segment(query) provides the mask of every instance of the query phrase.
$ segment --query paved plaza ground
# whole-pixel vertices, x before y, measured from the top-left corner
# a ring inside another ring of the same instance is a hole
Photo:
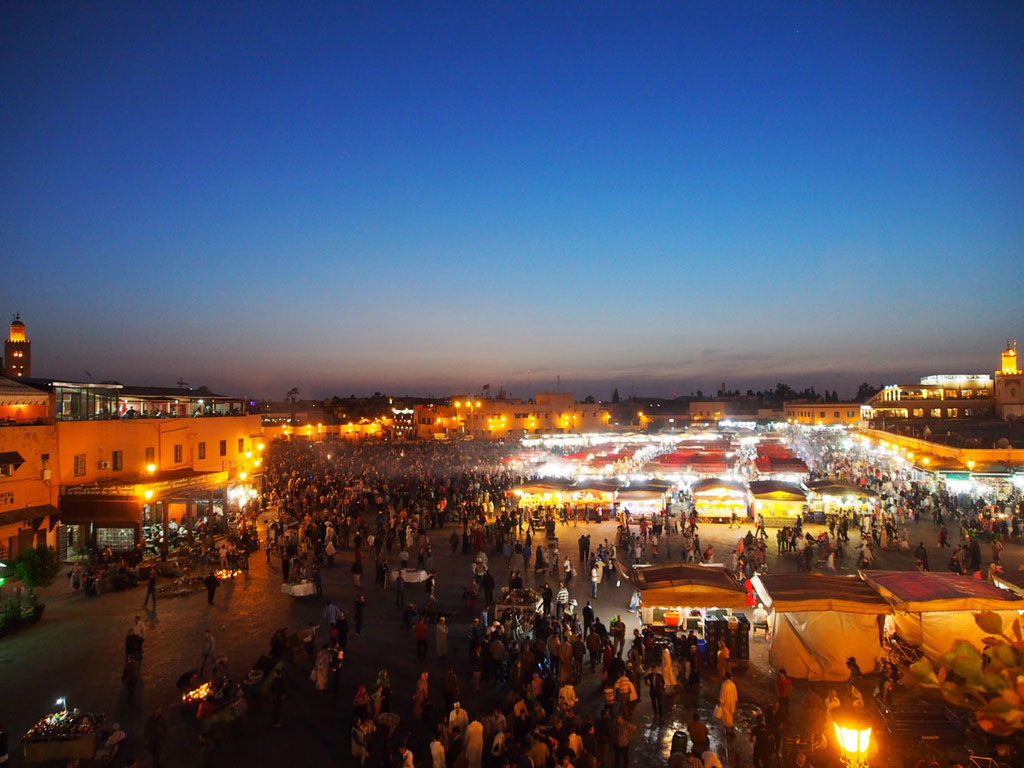
[[[262,551],[252,557],[250,572],[218,589],[214,606],[207,606],[205,593],[160,601],[156,611],[143,610],[144,587],[94,598],[70,593],[63,577],[42,593],[47,607],[42,623],[0,641],[0,722],[10,735],[12,765],[22,765],[20,737],[39,716],[51,711],[58,696],[66,696],[69,706],[108,714],[120,722],[130,738],[127,753],[150,765],[141,740],[144,721],[157,705],[163,707],[170,728],[162,766],[200,766],[199,733],[178,702],[175,681],[182,672],[199,666],[203,629],[212,629],[218,652],[227,654],[233,676],[239,680],[259,656],[268,652],[271,634],[282,625],[295,630],[319,621],[324,602],[315,598],[294,599],[281,593],[280,564],[267,565]],[[377,670],[387,665],[393,678],[393,708],[403,719],[402,732],[410,722],[413,684],[423,666],[415,659],[413,639],[401,626],[393,592],[380,593],[367,573],[362,590],[354,588],[348,566],[352,552],[345,552],[324,575],[325,595],[349,613],[360,592],[368,599],[363,636],[350,636],[340,694],[315,691],[309,679],[310,666],[301,653],[289,670],[285,726],[274,730],[266,702],[251,709],[232,736],[216,740],[209,764],[227,766],[284,764],[295,767],[349,765],[349,711],[358,685],[373,685]],[[463,703],[473,717],[485,714],[481,707],[502,702],[503,691],[486,685],[479,695],[470,693],[466,637],[470,619],[460,595],[470,579],[471,555],[450,554],[447,529],[432,532],[440,607],[455,612],[449,641],[451,660],[463,681]],[[664,766],[673,732],[684,724],[696,706],[709,722],[720,683],[708,672],[700,694],[683,692],[675,697],[666,724],[652,724],[645,690],[634,719],[641,728],[634,737],[633,764]],[[759,637],[751,641],[751,663],[737,673],[741,701],[738,737],[727,745],[717,723],[712,726],[713,745],[726,765],[746,765],[750,757],[744,722],[753,704],[770,702],[773,692],[765,641]],[[121,681],[125,633],[138,613],[148,625],[141,689],[132,703],[123,701]],[[626,611],[632,591],[625,581],[618,589],[606,580],[595,603],[597,615],[607,622],[615,612],[624,614],[630,634],[638,619]],[[615,534],[614,523],[557,526],[561,552],[575,559],[577,537],[585,530],[591,534],[593,545]],[[718,560],[726,559],[740,532],[722,525],[703,525],[700,530],[702,543],[712,545]],[[585,716],[600,712],[601,670],[584,674],[577,711]],[[936,570],[945,565],[935,546],[936,531],[929,521],[909,526],[912,545],[924,541]],[[913,569],[913,556],[892,551],[880,554],[878,568]],[[778,555],[770,538],[770,571],[795,572],[792,555]],[[1024,564],[1024,547],[1010,544],[1002,556],[1006,569]],[[434,701],[440,702],[441,661],[432,654],[426,666],[433,673]],[[573,590],[581,606],[589,596],[590,585],[581,577]],[[853,533],[843,573],[851,571],[860,534]],[[490,559],[500,587],[505,583],[503,558],[497,554]],[[406,598],[422,600],[418,585],[409,585]]]

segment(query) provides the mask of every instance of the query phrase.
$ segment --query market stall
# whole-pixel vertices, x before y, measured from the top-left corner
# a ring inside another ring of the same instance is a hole
[[[1020,616],[1019,611],[1024,611],[1024,598],[990,583],[971,577],[941,572],[895,571],[863,571],[861,577],[890,604],[893,610],[891,629],[905,642],[919,648],[930,659],[936,660],[951,649],[956,641],[965,640],[980,650],[985,647],[982,639],[988,635],[977,626],[973,616],[983,611],[995,611],[1007,625]]]
[[[506,494],[515,497],[520,507],[532,507],[541,506],[560,505],[568,495],[567,491],[572,482],[558,478],[548,478],[543,480],[537,480],[521,484],[510,489]]]
[[[673,483],[654,479],[643,482],[636,482],[621,486],[616,494],[616,505],[619,512],[628,512],[630,516],[650,516],[658,514],[665,509],[667,498],[674,488]]]
[[[882,656],[882,632],[885,616],[891,613],[891,607],[872,587],[857,577],[810,574],[783,574],[779,575],[756,575],[752,580],[755,591],[769,613],[769,661],[773,669],[785,669],[790,677],[812,680],[844,681],[850,676],[846,660],[853,656],[862,670],[873,670]]]
[[[791,524],[793,520],[804,515],[808,509],[808,491],[802,484],[785,482],[774,480],[759,480],[749,482],[749,489],[752,499],[752,511],[756,521],[758,515],[763,515],[766,527],[783,527]]]
[[[873,514],[876,510],[879,502],[879,495],[873,491],[855,484],[830,480],[820,480],[806,483],[811,492],[810,507],[811,512],[819,514],[825,518],[832,516],[852,516],[859,517]]]
[[[23,754],[26,762],[65,761],[91,759],[96,755],[98,735],[105,721],[105,716],[81,712],[77,709],[54,712],[39,720],[23,737]]]
[[[728,645],[734,661],[743,661],[749,658],[749,622],[744,611],[747,604],[747,593],[730,572],[720,565],[673,564],[669,565],[634,565],[627,576],[640,595],[638,612],[642,624],[658,635],[685,633],[692,631],[701,638],[701,645],[713,649],[721,638]]]
[[[536,614],[543,611],[543,598],[537,591],[527,588],[520,588],[513,590],[506,587],[501,590],[500,598],[494,607],[494,616],[501,618],[507,611],[522,618],[531,618]]]
[[[728,522],[734,517],[740,520],[748,520],[748,506],[749,494],[746,486],[742,481],[717,478],[697,480],[691,487],[695,512],[700,520]]]

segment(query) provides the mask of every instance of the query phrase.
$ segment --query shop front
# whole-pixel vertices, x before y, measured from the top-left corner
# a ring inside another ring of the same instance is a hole
[[[624,517],[634,518],[638,516],[650,517],[660,514],[665,508],[670,495],[674,488],[672,483],[659,480],[650,480],[645,482],[635,483],[620,488],[616,495],[617,511]]]
[[[859,520],[860,516],[872,516],[878,508],[879,496],[873,491],[855,484],[828,480],[808,482],[807,487],[811,491],[810,510],[815,522],[823,522],[831,518],[847,517]]]
[[[808,490],[801,484],[767,480],[749,482],[754,520],[763,515],[766,527],[782,527],[792,524],[794,520],[806,514],[808,510]]]
[[[746,485],[739,481],[717,478],[697,480],[691,487],[695,512],[699,520],[707,522],[730,522],[734,517],[739,520],[747,520],[749,516],[749,495]]]
[[[67,529],[62,537],[66,551],[59,553],[64,560],[70,559],[77,554],[84,554],[84,550],[93,545],[101,551],[108,548],[114,552],[130,552],[141,540],[141,505],[138,499],[123,496],[105,495],[66,494],[61,498],[59,507],[61,523]]]
[[[691,632],[698,638],[698,648],[707,653],[713,652],[719,640],[725,642],[734,661],[746,661],[749,657],[749,621],[746,615],[747,593],[730,572],[720,565],[677,564],[661,566],[633,566],[628,577],[639,595],[638,614],[642,624],[656,635],[680,639]]]
[[[67,543],[61,555],[65,560],[84,553],[90,546],[122,553],[142,546],[146,554],[166,554],[169,550],[193,542],[196,538],[228,532],[228,471],[201,473],[188,471],[136,484],[105,483],[67,488],[60,500],[60,517],[64,532],[61,539]]]

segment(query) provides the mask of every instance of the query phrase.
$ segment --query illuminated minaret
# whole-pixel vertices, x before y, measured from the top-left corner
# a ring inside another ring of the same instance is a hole
[[[20,315],[15,314],[10,327],[9,339],[5,343],[5,349],[3,375],[9,378],[27,378],[31,376],[31,343],[26,337],[24,324],[20,319]]]
[[[1017,358],[1016,342],[1008,342],[1006,348],[1001,357],[1001,369],[995,373],[995,386],[996,412],[999,417],[1007,420],[1024,418],[1024,375],[1018,367]]]

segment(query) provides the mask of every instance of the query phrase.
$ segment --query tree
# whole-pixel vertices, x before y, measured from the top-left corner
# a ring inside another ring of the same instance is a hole
[[[299,394],[299,388],[292,387],[286,394],[286,401],[294,405],[296,401]]]
[[[16,574],[29,590],[29,595],[34,594],[34,589],[49,586],[60,571],[61,563],[56,550],[50,547],[24,549],[15,559],[14,568]]]
[[[611,402],[616,404],[620,402],[620,396],[618,388],[616,387],[613,392]]]
[[[940,691],[943,697],[952,704],[972,710],[980,727],[986,732],[999,736],[1024,735],[1024,645],[1020,619],[1016,618],[1008,628],[1004,628],[1003,620],[997,613],[986,611],[974,616],[977,625],[989,635],[983,638],[984,650],[980,652],[971,644],[962,640],[957,641],[950,652],[944,655],[935,667],[925,656],[910,667],[912,675],[923,687]]]
[[[857,402],[865,402],[880,391],[880,389],[872,386],[865,382],[862,382],[858,388],[856,398]]]
[[[594,404],[597,402],[596,401],[593,395],[587,395],[583,401],[584,404]]]

